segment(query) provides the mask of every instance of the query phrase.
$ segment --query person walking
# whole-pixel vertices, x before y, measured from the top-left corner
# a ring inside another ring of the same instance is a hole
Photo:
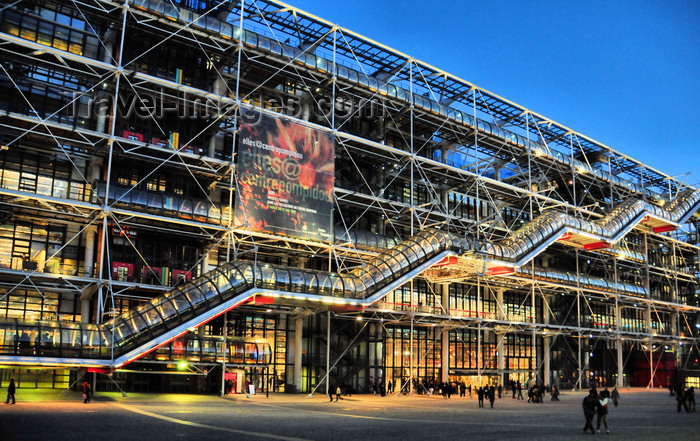
[[[490,403],[490,407],[493,408],[496,394],[496,390],[494,386],[491,386],[489,389],[488,394],[488,398]]]
[[[341,395],[342,395],[342,389],[340,385],[338,385],[336,389],[336,396],[335,400],[336,402],[339,400],[344,400]]]
[[[479,408],[483,408],[484,406],[484,395],[485,391],[484,391],[483,387],[479,387],[479,388],[477,391],[478,402],[478,406]]]
[[[16,404],[15,399],[16,387],[14,378],[12,376],[8,385],[7,391],[7,395],[6,404],[11,404]],[[10,399],[12,402],[10,403]]]
[[[615,386],[611,394],[611,398],[615,407],[617,408],[620,397],[619,391],[618,390]]]
[[[559,391],[557,387],[556,386],[552,386],[551,391],[551,397],[550,401],[560,401],[559,398]]]
[[[600,404],[598,400],[597,393],[596,389],[590,389],[589,393],[583,400],[582,405],[584,416],[586,421],[583,429],[583,433],[587,433],[590,428],[591,433],[595,435],[595,430],[592,424],[592,421],[597,412],[597,408]]]
[[[680,413],[682,408],[685,408],[686,413],[690,413],[686,399],[686,394],[683,385],[678,385],[676,389],[676,394],[675,392],[677,404],[677,412]]]
[[[597,429],[600,433],[601,422],[602,420],[607,434],[611,433],[609,432],[607,420],[608,408],[609,398],[605,397],[603,393],[601,393],[601,397],[599,397],[599,404],[597,408]]]
[[[83,397],[84,403],[89,403],[90,399],[91,391],[91,386],[89,382],[88,381],[84,381],[83,385],[82,383]]]
[[[685,402],[686,400],[687,411],[690,412],[696,412],[695,400],[694,395],[694,386],[691,386],[685,393],[686,397]]]

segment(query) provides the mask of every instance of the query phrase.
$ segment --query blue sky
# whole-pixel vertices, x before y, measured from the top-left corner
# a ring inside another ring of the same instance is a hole
[[[700,94],[700,0],[629,0],[567,1],[445,0],[441,1],[409,0],[345,0],[341,1],[287,0],[289,4],[414,57],[523,106],[672,176],[692,173],[679,179],[692,186],[700,183]]]

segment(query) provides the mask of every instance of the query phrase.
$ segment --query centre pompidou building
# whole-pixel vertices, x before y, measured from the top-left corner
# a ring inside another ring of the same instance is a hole
[[[310,393],[338,383],[363,392],[387,385],[420,391],[424,381],[463,381],[471,385],[524,383],[580,387],[600,385],[665,386],[679,382],[699,387],[698,220],[700,192],[671,176],[465,80],[322,19],[277,1],[155,0],[23,0],[0,5],[0,382],[16,377],[21,387],[63,387],[92,374],[99,390],[241,392],[249,383],[265,390]]]

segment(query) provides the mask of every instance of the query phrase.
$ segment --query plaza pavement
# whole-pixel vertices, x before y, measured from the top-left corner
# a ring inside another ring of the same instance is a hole
[[[84,404],[80,393],[19,388],[16,393],[17,405],[0,404],[0,441],[136,440],[151,441],[191,440],[195,441],[236,440],[401,440],[560,440],[598,438],[620,440],[661,440],[665,441],[700,440],[700,413],[677,413],[675,399],[664,389],[622,389],[619,408],[611,407],[608,418],[611,434],[583,435],[584,420],[580,405],[586,391],[563,391],[558,402],[552,402],[547,394],[544,403],[535,404],[513,399],[508,395],[496,400],[494,408],[478,408],[476,397],[396,396],[353,395],[337,402],[329,402],[328,397],[320,393],[314,395],[273,393],[250,396],[234,395],[223,397],[204,395],[142,394],[96,393],[91,403]]]

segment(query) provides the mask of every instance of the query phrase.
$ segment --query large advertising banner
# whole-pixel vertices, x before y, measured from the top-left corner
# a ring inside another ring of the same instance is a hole
[[[335,154],[335,137],[331,134],[258,112],[244,110],[238,132],[237,170],[238,174],[237,201],[235,216],[236,225],[243,225],[252,230],[328,242],[332,241],[332,222]]]

